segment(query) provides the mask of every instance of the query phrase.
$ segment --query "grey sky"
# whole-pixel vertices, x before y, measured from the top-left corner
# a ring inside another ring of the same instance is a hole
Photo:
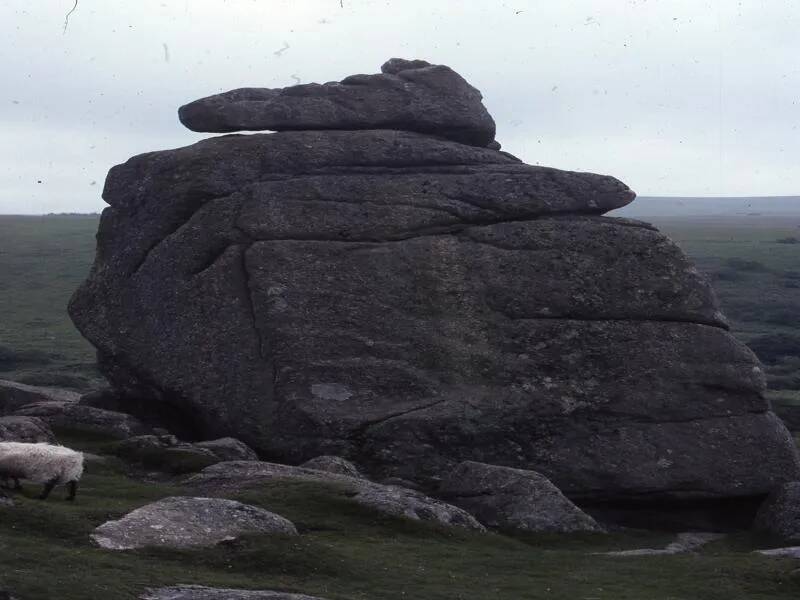
[[[137,153],[189,144],[205,136],[186,131],[177,120],[177,106],[198,97],[240,86],[286,86],[295,82],[332,81],[354,73],[374,73],[389,56],[419,58],[452,66],[480,90],[498,125],[498,142],[527,162],[617,175],[641,195],[790,195],[800,193],[800,4],[795,0],[508,0],[374,0],[80,0],[64,33],[64,18],[75,0],[4,0],[0,6],[1,89],[0,94],[0,214],[99,210],[105,205],[99,197],[107,168]]]

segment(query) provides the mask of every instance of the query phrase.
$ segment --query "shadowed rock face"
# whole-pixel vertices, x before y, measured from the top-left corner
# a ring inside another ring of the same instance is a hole
[[[755,529],[786,541],[795,542],[800,542],[800,481],[794,481],[782,485],[775,489],[767,498],[757,513],[754,525]]]
[[[448,500],[473,514],[487,526],[520,531],[565,533],[576,532],[604,532],[603,528],[591,517],[582,511],[565,497],[548,479],[533,471],[502,467],[469,461],[464,461],[445,477],[438,492]]]
[[[495,123],[482,103],[482,94],[449,67],[418,61],[392,59],[383,65],[381,74],[349,76],[340,82],[302,84],[280,89],[242,88],[200,99],[179,108],[179,118],[185,126],[195,131],[213,132],[256,131],[393,129],[419,132],[434,135],[477,146],[486,146],[494,140]]]
[[[463,459],[528,469],[542,473],[571,497],[588,499],[744,496],[766,494],[777,482],[798,478],[798,458],[790,437],[763,399],[763,374],[753,354],[729,335],[712,290],[675,245],[646,223],[599,216],[631,201],[635,195],[615,178],[526,165],[507,154],[409,131],[370,129],[361,131],[301,131],[212,138],[184,148],[140,155],[109,171],[94,270],[70,303],[72,319],[99,350],[102,368],[117,388],[179,406],[198,423],[204,437],[232,435],[278,461],[301,462],[324,453],[351,458],[370,475],[432,483]]]

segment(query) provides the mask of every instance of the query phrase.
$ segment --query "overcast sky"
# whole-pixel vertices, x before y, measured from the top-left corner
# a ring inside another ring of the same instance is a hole
[[[177,118],[177,106],[202,96],[245,85],[272,87],[336,80],[353,73],[373,73],[388,57],[420,58],[452,67],[483,92],[485,104],[498,123],[498,142],[528,163],[617,175],[641,195],[724,196],[731,195],[800,195],[800,2],[796,0],[485,0],[80,0],[65,29],[65,17],[75,0],[2,0],[0,7],[0,121],[0,214],[101,210],[100,192],[107,169],[137,153],[189,144],[206,136],[183,129]]]

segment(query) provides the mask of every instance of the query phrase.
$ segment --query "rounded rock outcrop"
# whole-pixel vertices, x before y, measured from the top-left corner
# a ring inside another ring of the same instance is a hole
[[[183,120],[196,125],[211,115],[225,122],[207,129],[278,128],[279,133],[216,137],[182,148],[138,155],[108,172],[95,266],[70,303],[70,314],[81,331],[98,349],[101,368],[118,391],[185,410],[203,438],[235,436],[263,455],[294,465],[324,454],[353,459],[370,478],[396,477],[430,486],[464,460],[538,471],[572,499],[596,501],[758,497],[784,481],[800,478],[800,461],[793,441],[764,398],[764,376],[756,356],[731,336],[711,287],[673,242],[645,223],[601,216],[634,200],[633,191],[612,177],[528,165],[489,146],[494,128],[472,125],[480,100],[447,68],[391,60],[380,75],[350,77],[337,84],[221,95],[181,110]],[[428,117],[452,113],[459,123],[433,124],[420,114],[375,121],[374,112],[390,115],[407,102],[436,105]],[[365,120],[303,120],[339,111],[340,102]]]

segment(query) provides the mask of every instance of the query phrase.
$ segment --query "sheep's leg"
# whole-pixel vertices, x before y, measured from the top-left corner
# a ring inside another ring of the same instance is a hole
[[[40,496],[39,497],[40,500],[46,500],[49,495],[57,483],[58,479],[54,478],[46,483]]]
[[[68,485],[68,489],[69,493],[67,498],[65,499],[72,502],[75,498],[77,490],[77,481],[71,481],[66,485]]]

